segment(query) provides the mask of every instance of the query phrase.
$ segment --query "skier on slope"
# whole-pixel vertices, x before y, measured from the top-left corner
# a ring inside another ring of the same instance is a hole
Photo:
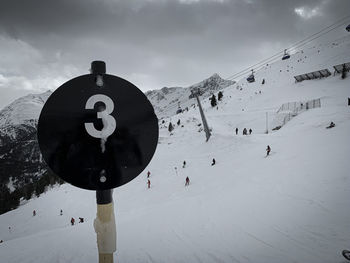
[[[216,163],[216,162],[215,158],[213,158],[211,166],[215,165]]]
[[[71,221],[71,222],[72,227],[75,223],[75,220],[72,216]]]
[[[150,175],[150,171],[148,171],[147,173],[147,177],[148,179]]]
[[[184,169],[186,165],[186,161],[183,161],[183,167]]]
[[[238,128],[235,129],[236,135],[238,134]]]
[[[190,182],[188,175],[186,178],[185,186],[188,186]]]
[[[251,127],[249,130],[249,135],[251,135],[252,131]]]
[[[151,184],[150,180],[148,180],[147,185],[148,185],[148,189],[149,189]]]
[[[60,216],[64,215],[63,214],[63,210],[61,208],[60,212]]]
[[[327,129],[335,127],[335,126],[334,122],[331,122],[329,126],[326,127]]]
[[[268,145],[266,150],[267,154],[266,156],[268,156],[270,154],[271,150],[270,146]]]
[[[37,211],[33,210],[33,216],[36,216],[36,212]]]

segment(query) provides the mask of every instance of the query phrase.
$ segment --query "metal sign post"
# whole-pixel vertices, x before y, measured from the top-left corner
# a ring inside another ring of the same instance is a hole
[[[114,212],[114,208],[112,194],[112,190],[96,190],[97,208],[97,213],[96,218],[94,221],[94,228],[97,235],[97,244],[99,255],[99,263],[113,263],[113,254],[116,250],[116,226]]]
[[[94,221],[94,228],[97,235],[97,243],[100,263],[113,263],[113,254],[116,250],[116,229],[112,193],[112,189],[130,182],[142,172],[151,160],[155,152],[158,142],[158,120],[154,112],[153,107],[145,95],[133,84],[121,78],[106,73],[106,64],[102,61],[94,61],[91,65],[91,74],[80,76],[68,81],[53,92],[46,102],[40,114],[38,125],[38,140],[40,149],[45,162],[54,173],[67,182],[78,187],[96,191],[97,215]]]
[[[116,227],[114,211],[113,198],[112,194],[113,190],[110,189],[106,190],[96,190],[97,213],[96,218],[94,221],[94,228],[97,235],[97,244],[99,255],[99,263],[113,263],[113,253],[116,252]],[[91,65],[91,74],[95,75],[96,85],[103,88],[103,76],[106,72],[106,67],[104,62],[100,61],[94,61]],[[101,137],[101,151],[105,151],[105,143],[107,139]],[[102,169],[100,180],[105,180],[104,177],[103,171]],[[101,131],[105,130],[103,129],[108,125],[104,125],[104,127]]]

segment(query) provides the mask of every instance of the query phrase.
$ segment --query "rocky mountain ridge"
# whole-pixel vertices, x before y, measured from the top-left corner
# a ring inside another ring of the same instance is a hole
[[[208,78],[198,83],[185,88],[181,87],[163,87],[162,89],[158,90],[147,91],[145,94],[148,98],[154,107],[156,113],[159,118],[169,117],[175,114],[179,108],[183,109],[190,106],[195,103],[191,95],[191,91],[199,91],[203,100],[218,91],[235,84],[234,81],[222,79],[219,75],[215,73]]]

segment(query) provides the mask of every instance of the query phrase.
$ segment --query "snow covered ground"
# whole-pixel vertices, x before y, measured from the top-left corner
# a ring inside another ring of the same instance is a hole
[[[114,190],[115,211],[117,223],[117,245],[116,262],[253,262],[257,263],[328,262],[345,262],[340,251],[350,247],[350,164],[349,160],[350,108],[347,104],[347,99],[350,95],[350,76],[343,81],[338,75],[319,80],[310,80],[294,84],[293,75],[325,68],[350,61],[350,37],[342,37],[293,55],[290,60],[276,62],[257,72],[255,84],[247,84],[244,80],[224,90],[224,96],[217,109],[211,107],[207,98],[203,103],[209,126],[213,128],[212,137],[206,143],[204,133],[198,125],[201,121],[197,108],[171,118],[172,123],[181,122],[170,135],[166,127],[170,119],[161,125],[159,143],[155,156],[144,172],[130,183]],[[82,190],[66,184],[55,188],[12,211],[0,216],[0,239],[5,240],[0,246],[0,262],[97,262],[96,236],[92,224],[96,214],[95,192]],[[271,131],[273,120],[280,105],[286,102],[302,101],[321,98],[321,108],[311,109],[296,116],[278,131]],[[70,226],[70,217],[85,217],[85,223]],[[147,189],[146,170],[151,171],[151,189]],[[242,136],[243,127],[254,130],[252,135]],[[269,133],[265,135],[266,125],[266,111],[269,117]],[[272,148],[271,156],[265,158],[267,144]],[[333,120],[337,126],[329,130],[324,128]],[[188,175],[192,183],[187,187],[183,186]],[[216,166],[211,166],[212,158],[216,158]],[[239,136],[234,133],[235,127],[239,127]],[[31,213],[35,208],[37,214],[34,218]],[[182,169],[184,159],[188,164]],[[61,208],[64,216],[58,215]],[[267,81],[261,85],[262,77]]]

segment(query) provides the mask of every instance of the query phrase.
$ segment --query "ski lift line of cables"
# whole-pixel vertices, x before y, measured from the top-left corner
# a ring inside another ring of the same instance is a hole
[[[329,31],[324,32],[321,34],[309,40],[308,42],[302,43],[294,47],[294,50],[297,51],[297,49],[302,47],[303,46],[320,37],[335,29],[348,23],[349,22],[345,22],[333,28],[328,30]],[[255,71],[259,70],[264,67],[266,62],[271,63],[279,60],[280,58],[280,53],[278,53],[278,57],[276,58],[272,58],[269,60],[268,61],[266,60],[263,64],[256,67],[256,65],[252,67],[255,67]],[[248,74],[249,71],[246,70],[240,74],[234,76],[234,78],[237,78],[245,75]],[[232,77],[231,78],[232,80]]]
[[[286,49],[289,50],[293,49],[295,50],[300,47],[305,45],[316,39],[333,30],[349,22],[343,20],[350,18],[350,15],[348,15],[339,20],[331,25],[313,34],[306,38],[295,43]],[[225,79],[233,79],[246,74],[247,74],[248,69],[250,72],[251,68],[253,68],[258,66],[261,64],[265,64],[268,62],[274,61],[276,57],[276,61],[283,53],[283,51],[281,51],[261,61],[243,70],[232,75]],[[327,32],[322,32],[325,31]]]
[[[281,53],[281,52],[278,53],[268,58],[263,60],[256,64],[231,76],[225,79],[234,79],[247,74],[253,67],[256,71],[257,70],[261,68],[268,62],[270,63],[279,60]],[[300,44],[294,47],[289,47],[289,49],[293,48],[296,52],[298,47],[299,48],[322,36],[327,33],[349,22],[345,22],[315,37],[304,43],[300,43]],[[259,65],[262,64],[264,65]]]
[[[333,24],[306,38],[306,39],[299,41],[287,48],[287,50],[290,49],[295,49],[300,47],[323,35],[347,23],[342,20],[349,18],[350,16],[345,16],[347,17],[344,17]],[[241,73],[245,72],[246,75],[246,71],[252,69],[250,68],[255,67],[263,63],[269,62],[269,61],[274,59],[274,57],[280,57],[281,53],[283,53],[283,51],[280,51],[274,55],[257,63],[256,64],[229,77],[226,79],[231,79],[237,76]],[[342,22],[342,23],[322,34],[319,33],[321,33],[326,30],[334,26],[340,22]],[[316,37],[313,36],[319,35],[317,34],[321,34],[320,35]],[[304,43],[302,43],[306,41],[308,42]],[[308,38],[312,38],[311,40]]]
[[[239,77],[248,73],[248,71],[250,71],[253,66],[254,69],[254,66],[256,71],[265,65],[259,65],[263,63],[264,64],[268,62],[273,62],[279,60],[279,58],[281,54],[281,52],[278,52],[278,53],[268,58],[263,60],[256,64],[229,77],[226,79],[233,79]],[[299,43],[299,44],[293,47],[292,46],[287,49],[290,49],[295,48],[293,49],[299,48],[322,36],[323,35],[347,23],[348,22],[343,22],[343,23],[315,37],[311,39],[304,43],[301,43],[305,41],[305,40],[297,42]],[[258,69],[257,67],[258,65]]]

